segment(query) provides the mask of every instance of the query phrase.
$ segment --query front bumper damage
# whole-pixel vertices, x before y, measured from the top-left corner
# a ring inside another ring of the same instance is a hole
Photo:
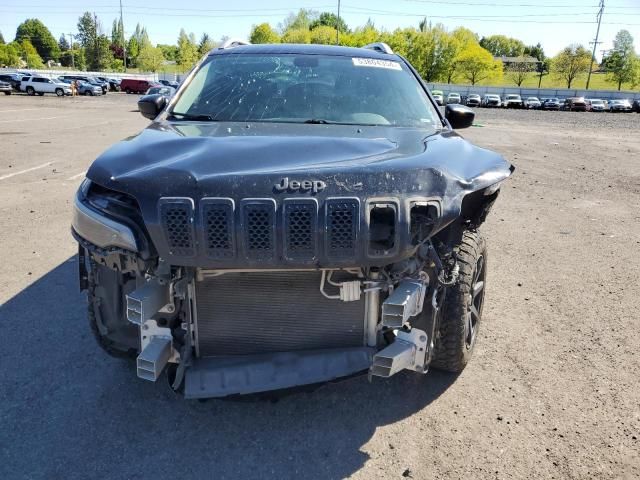
[[[202,272],[184,276],[176,281],[148,280],[126,296],[127,317],[130,322],[140,327],[140,353],[137,359],[138,378],[155,382],[170,364],[176,364],[173,387],[182,391],[186,398],[206,398],[255,393],[329,381],[367,371],[370,376],[389,377],[405,369],[426,374],[432,350],[434,332],[412,327],[411,323],[423,311],[425,299],[431,294],[426,307],[435,307],[436,289],[429,287],[429,279],[424,273],[400,282],[384,302],[380,302],[380,293],[389,287],[377,272],[348,272],[345,281],[332,280],[340,271],[321,271],[321,283],[315,291],[322,302],[335,302],[337,315],[347,307],[353,309],[357,302],[363,302],[364,318],[337,318],[327,326],[336,329],[343,328],[345,337],[356,334],[350,344],[335,338],[328,330],[324,333],[329,343],[334,339],[331,348],[297,349],[303,347],[280,337],[271,350],[277,350],[278,345],[287,345],[292,351],[270,351],[232,355],[226,350],[212,350],[206,344],[203,314],[206,310],[197,306],[198,299],[195,293],[204,287],[196,286],[198,276],[202,281]],[[249,328],[235,330],[231,343],[236,342],[234,351],[243,352],[254,346],[253,339],[258,338],[262,340],[258,349],[269,350],[269,340],[263,340],[257,322],[253,333]],[[176,308],[184,310],[181,328],[187,333],[183,342],[177,342],[171,329],[161,326],[163,318],[176,312]],[[295,336],[296,327],[291,320],[296,315],[290,315],[282,321],[269,327],[278,334]],[[234,273],[210,272],[222,276],[268,276],[270,273],[240,272]],[[229,325],[218,319],[218,335],[225,337]],[[276,275],[291,276],[292,272],[271,272],[279,291],[283,290]],[[307,271],[296,274],[317,279],[319,272]],[[300,327],[313,329],[300,319]]]

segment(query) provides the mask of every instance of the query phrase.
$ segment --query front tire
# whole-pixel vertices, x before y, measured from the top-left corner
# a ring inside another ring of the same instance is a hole
[[[485,239],[476,231],[467,230],[463,234],[459,244],[454,247],[459,267],[459,276],[456,284],[447,288],[446,294],[440,315],[438,331],[436,335],[434,356],[432,366],[438,369],[450,372],[461,372],[470,360],[474,349],[481,320],[486,280],[487,252]]]
[[[55,90],[55,94],[59,97],[63,97],[64,95],[64,91],[61,89],[59,88]]]

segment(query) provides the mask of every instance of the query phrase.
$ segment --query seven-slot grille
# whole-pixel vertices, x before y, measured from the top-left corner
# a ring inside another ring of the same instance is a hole
[[[275,260],[278,250],[289,262],[316,262],[322,247],[327,258],[338,261],[348,261],[357,255],[360,215],[358,198],[335,198],[326,200],[324,208],[320,209],[316,199],[285,199],[278,209],[273,199],[242,199],[237,206],[231,198],[204,198],[199,201],[199,212],[195,220],[193,200],[186,198],[162,198],[159,203],[160,219],[166,242],[172,256],[194,257],[198,249],[210,258],[223,261],[242,257],[255,262]],[[194,223],[198,230],[197,243]],[[238,222],[241,228],[236,228]]]

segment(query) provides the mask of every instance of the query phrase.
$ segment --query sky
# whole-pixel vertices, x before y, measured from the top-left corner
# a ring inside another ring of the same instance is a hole
[[[362,25],[370,18],[378,28],[389,30],[417,25],[425,15],[432,23],[443,23],[449,30],[463,25],[482,36],[502,34],[520,39],[527,44],[541,43],[547,55],[552,56],[569,44],[579,43],[590,49],[596,34],[596,17],[600,0],[342,0],[340,14],[351,28]],[[125,32],[130,35],[138,22],[146,27],[152,42],[175,44],[181,27],[199,37],[206,32],[216,40],[223,36],[246,39],[253,25],[266,22],[275,27],[291,12],[295,12],[300,8],[337,12],[338,0],[266,0],[223,1],[186,0],[179,2],[172,0],[123,0]],[[110,35],[113,19],[119,16],[119,0],[0,0],[0,29],[6,41],[13,40],[17,26],[27,18],[40,18],[57,39],[62,33],[72,34],[77,32],[77,19],[85,11],[95,12],[103,25],[105,32]],[[636,52],[640,52],[640,0],[603,0],[605,5],[596,56],[600,58],[603,50],[610,49],[616,32],[626,28],[634,36]]]

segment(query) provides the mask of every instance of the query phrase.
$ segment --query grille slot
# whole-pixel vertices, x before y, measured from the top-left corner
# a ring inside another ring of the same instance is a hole
[[[255,201],[251,200],[244,204],[243,211],[244,234],[245,240],[245,253],[248,258],[254,260],[268,260],[274,258],[275,248],[275,202],[271,200],[259,200]]]
[[[362,346],[364,339],[364,296],[360,301],[348,302],[327,299],[319,293],[320,272],[254,272],[250,273],[231,273],[218,276],[207,277],[195,285],[197,316],[197,337],[200,356],[257,354],[261,353]]]
[[[358,210],[359,204],[357,199],[335,199],[327,201],[327,214],[326,223],[327,233],[327,256],[338,259],[353,257],[356,252],[357,237],[359,222]]]
[[[202,227],[204,231],[204,244],[207,255],[212,258],[221,259],[227,259],[235,257],[234,232],[235,225],[234,218],[234,208],[233,201],[229,199],[204,199],[201,201],[202,217]]]
[[[306,260],[311,261],[315,259],[316,253],[317,204],[315,200],[297,201],[289,201],[285,200],[284,207],[284,230],[285,234],[284,247],[284,252],[285,258],[292,260]]]
[[[193,225],[193,203],[191,199],[181,198],[167,198],[159,200],[160,216],[166,240],[170,250],[171,255],[190,257],[195,255],[195,249]]]

